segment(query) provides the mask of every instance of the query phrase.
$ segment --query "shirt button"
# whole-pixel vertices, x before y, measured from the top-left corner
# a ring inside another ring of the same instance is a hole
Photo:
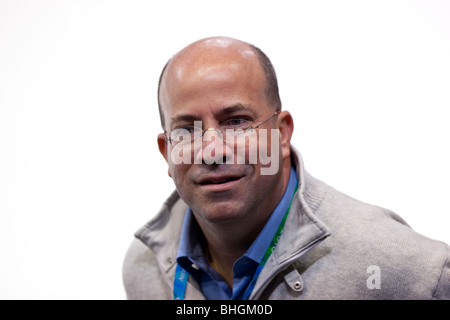
[[[195,264],[190,265],[193,266],[191,267],[197,270],[200,270],[198,266]]]

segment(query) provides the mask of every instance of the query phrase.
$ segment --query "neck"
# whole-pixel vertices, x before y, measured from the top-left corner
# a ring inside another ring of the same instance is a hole
[[[233,284],[233,265],[248,249],[255,240],[270,216],[270,214],[265,213],[263,218],[257,225],[255,220],[252,225],[243,222],[235,223],[230,223],[205,227],[200,221],[199,224],[205,237],[206,241],[204,249],[209,265],[225,280],[231,288]]]
[[[282,182],[276,196],[265,203],[261,203],[255,208],[253,208],[251,213],[238,221],[232,221],[224,223],[216,223],[201,219],[197,219],[206,241],[204,250],[210,266],[218,272],[228,284],[231,288],[233,283],[233,265],[248,249],[255,240],[265,225],[281,199],[287,187],[289,181],[291,162],[283,166],[283,175]]]

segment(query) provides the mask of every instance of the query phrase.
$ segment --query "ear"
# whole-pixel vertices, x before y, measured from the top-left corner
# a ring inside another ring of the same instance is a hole
[[[163,156],[167,163],[168,163],[168,143],[163,133],[159,133],[161,134],[158,134],[157,141],[160,153]],[[170,170],[168,168],[168,174],[171,178]]]
[[[290,142],[293,132],[294,128],[294,124],[293,119],[291,115],[288,111],[283,111],[279,114],[278,119],[278,127],[280,131],[280,138],[281,146],[282,158],[285,159],[290,157]]]
[[[158,134],[157,140],[160,153],[165,158],[166,162],[168,162],[168,158],[167,154],[168,148],[166,139],[164,134],[163,133],[159,133],[161,134]]]

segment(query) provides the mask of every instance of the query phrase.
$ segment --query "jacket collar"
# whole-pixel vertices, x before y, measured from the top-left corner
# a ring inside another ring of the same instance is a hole
[[[319,188],[319,182],[305,171],[301,155],[295,148],[291,147],[293,163],[297,172],[299,181],[299,188],[291,206],[291,212],[296,214],[289,214],[283,233],[277,246],[260,275],[251,298],[260,291],[275,273],[291,260],[300,255],[320,241],[330,235],[330,229],[314,214],[325,196],[324,188]],[[148,223],[135,233],[135,237],[139,239],[150,248],[155,255],[162,270],[166,275],[168,282],[173,282],[177,254],[181,230],[187,206],[175,190],[163,205],[159,213]]]
[[[300,153],[295,148],[291,147],[293,161],[297,171],[299,182],[299,189],[292,202],[290,214],[288,215],[282,235],[273,253],[270,257],[259,277],[252,293],[249,299],[257,299],[265,287],[275,275],[288,267],[291,263],[330,235],[331,231],[315,214],[315,212],[325,197],[325,188],[319,188],[320,182],[314,178],[305,171]]]

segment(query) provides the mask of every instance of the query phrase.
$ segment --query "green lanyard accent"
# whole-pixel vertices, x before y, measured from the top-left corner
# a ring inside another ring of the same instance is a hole
[[[298,189],[298,182],[294,191],[294,196],[293,196],[286,212],[273,238],[262,259],[251,281],[242,297],[242,300],[248,300],[256,284],[257,280],[265,265],[271,255],[274,251],[282,235],[287,218],[295,195]]]

